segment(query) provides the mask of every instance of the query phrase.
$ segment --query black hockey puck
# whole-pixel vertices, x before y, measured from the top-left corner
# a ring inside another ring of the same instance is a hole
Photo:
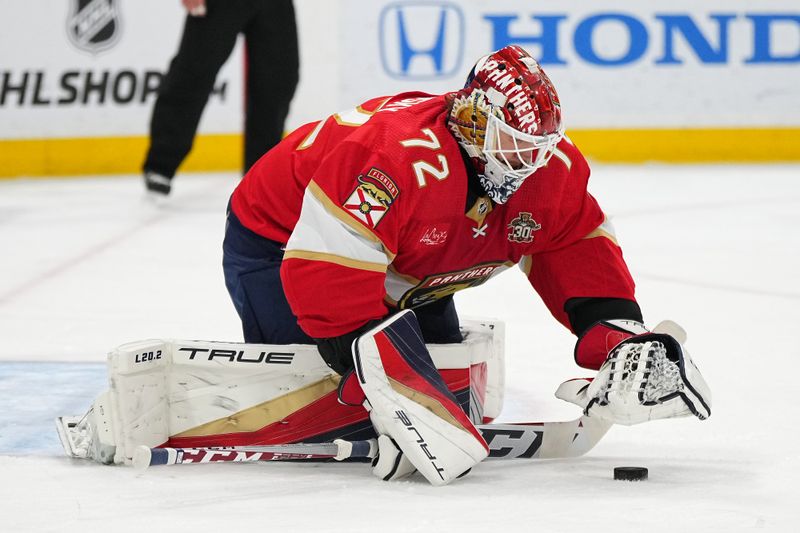
[[[641,481],[648,479],[648,469],[643,467],[616,467],[614,470],[614,480]]]

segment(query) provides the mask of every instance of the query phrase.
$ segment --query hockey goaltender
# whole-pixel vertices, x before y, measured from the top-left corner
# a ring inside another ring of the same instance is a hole
[[[671,321],[647,330],[634,295],[634,285],[609,221],[587,189],[589,166],[577,147],[565,136],[557,91],[536,61],[522,47],[510,46],[477,60],[461,90],[440,95],[412,92],[380,97],[296,129],[252,167],[232,195],[227,217],[223,264],[226,283],[243,326],[245,344],[154,340],[123,345],[109,356],[110,387],[83,417],[61,417],[57,425],[68,454],[108,463],[131,463],[138,449],[178,448],[169,461],[257,460],[208,448],[271,446],[303,454],[301,446],[319,444],[307,457],[375,456],[371,470],[383,480],[402,478],[418,470],[432,485],[448,484],[488,457],[570,457],[586,452],[613,423],[631,425],[654,419],[693,415],[703,420],[710,415],[710,390],[685,349],[685,332]],[[500,413],[503,397],[502,323],[459,321],[452,294],[481,283],[518,264],[554,317],[576,335],[575,362],[598,373],[594,378],[565,381],[555,395],[584,408],[584,416],[570,423],[489,424]],[[344,443],[371,439],[370,453],[358,454]],[[319,453],[331,441],[337,442],[337,453]]]

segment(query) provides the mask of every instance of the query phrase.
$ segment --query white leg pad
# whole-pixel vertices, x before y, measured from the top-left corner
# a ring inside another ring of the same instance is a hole
[[[424,344],[413,312],[407,311],[398,314],[366,333],[354,343],[354,356],[356,372],[368,401],[371,419],[378,433],[391,436],[411,463],[434,485],[445,485],[466,472],[488,455],[488,447],[480,434],[449,391],[434,365]]]
[[[157,447],[173,438],[219,422],[221,432],[254,430],[242,426],[238,413],[311,387],[335,390],[337,378],[324,363],[313,345],[266,345],[196,341],[152,339],[123,344],[108,355],[109,389],[99,397],[86,416],[57,418],[57,428],[67,455],[108,462],[111,449],[114,463],[129,463],[137,446]],[[499,415],[502,404],[504,381],[502,323],[482,320],[466,320],[462,327],[464,343],[429,345],[435,367],[442,369],[469,369],[472,378],[470,410],[473,422],[479,423]],[[96,430],[96,443],[92,444]]]

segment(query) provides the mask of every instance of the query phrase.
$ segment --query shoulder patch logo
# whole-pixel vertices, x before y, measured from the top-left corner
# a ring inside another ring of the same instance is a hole
[[[342,206],[370,228],[375,228],[394,202],[399,194],[399,189],[393,180],[386,174],[373,166],[365,175],[360,175],[357,179],[358,185]]]
[[[508,240],[511,242],[522,243],[529,243],[533,241],[534,237],[534,232],[541,229],[541,225],[534,220],[531,213],[524,212],[520,212],[519,215],[510,222],[507,227],[512,229],[511,230],[508,235]]]

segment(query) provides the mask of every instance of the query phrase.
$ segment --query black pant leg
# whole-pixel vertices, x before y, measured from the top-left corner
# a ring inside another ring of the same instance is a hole
[[[195,17],[187,16],[179,48],[160,86],[150,125],[150,145],[143,168],[171,178],[191,149],[201,115],[206,104],[219,70],[230,55],[235,45],[237,36],[254,12],[252,5],[244,0],[208,0],[206,17]]]
[[[426,343],[440,344],[453,343],[459,343],[463,341],[463,337],[460,331],[460,327],[458,315],[455,306],[453,296],[451,295],[434,302],[414,309],[424,339]]]
[[[291,0],[261,0],[254,3],[260,4],[258,11],[245,29],[248,68],[245,100],[245,172],[265,153],[279,142],[283,136],[285,122],[299,78],[299,63],[298,40],[294,8]]]

